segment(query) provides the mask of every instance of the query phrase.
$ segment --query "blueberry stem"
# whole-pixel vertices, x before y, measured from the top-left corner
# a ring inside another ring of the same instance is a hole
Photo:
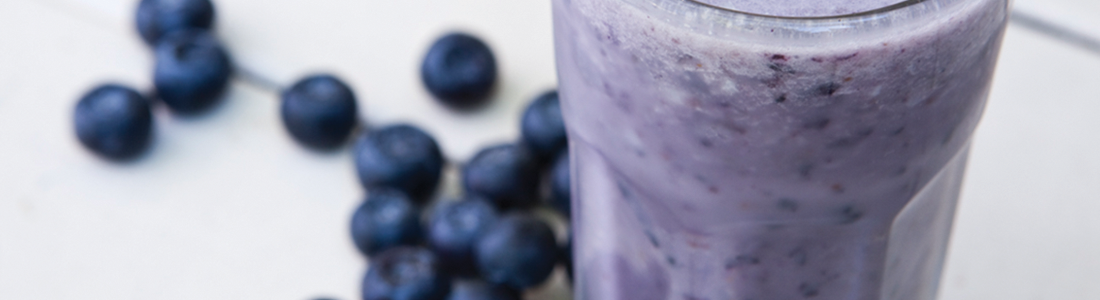
[[[235,62],[234,67],[236,74],[243,82],[268,91],[270,92],[279,93],[283,90],[285,85],[279,83],[271,77],[265,76],[246,66]]]
[[[243,82],[271,93],[279,94],[284,90],[286,85],[280,84],[277,80],[271,79],[274,77],[266,76],[258,72],[239,63],[234,63],[235,75]],[[352,136],[358,136],[363,132],[367,132],[371,131],[372,126],[360,117],[353,132]],[[281,98],[276,96],[275,101],[281,101]]]
[[[1069,44],[1091,52],[1100,55],[1100,37],[1091,36],[1085,31],[1081,31],[1081,28],[1072,28],[1065,23],[1035,14],[1025,9],[1014,7],[1011,14],[1011,22],[1013,23],[1049,36]]]

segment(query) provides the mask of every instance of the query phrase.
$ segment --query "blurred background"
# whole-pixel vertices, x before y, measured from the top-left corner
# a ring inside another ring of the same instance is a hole
[[[125,165],[103,161],[81,148],[72,131],[72,110],[78,98],[98,83],[117,82],[151,91],[152,55],[132,26],[137,0],[0,0],[0,299],[306,299],[320,295],[355,300],[366,264],[350,241],[346,224],[363,196],[347,149],[324,154],[303,149],[290,138],[279,121],[277,89],[308,73],[327,71],[343,77],[359,95],[360,115],[366,124],[414,123],[434,135],[451,163],[468,160],[481,146],[517,139],[520,113],[531,98],[555,86],[550,1],[452,0],[364,1],[214,0],[217,10],[216,31],[241,69],[261,80],[234,79],[221,106],[198,118],[176,118],[161,107],[155,107],[154,142],[145,157]],[[1100,299],[1100,116],[1100,0],[1015,0],[1017,12],[1005,38],[989,104],[975,137],[939,299]],[[435,103],[421,85],[417,68],[430,42],[453,29],[477,34],[494,50],[501,73],[491,106],[473,113],[458,114]],[[531,299],[559,299],[566,296],[562,275],[557,273],[548,286],[532,292]],[[456,186],[452,173],[445,190]]]

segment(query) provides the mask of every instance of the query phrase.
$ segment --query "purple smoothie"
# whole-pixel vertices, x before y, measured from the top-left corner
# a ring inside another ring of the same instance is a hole
[[[582,300],[934,299],[971,135],[984,107],[1006,20],[1008,3],[1004,0],[929,0],[877,14],[816,20],[761,17],[720,10],[681,0],[554,0],[555,42],[563,112],[571,142],[577,297]],[[858,12],[898,1],[850,1],[855,6],[827,12],[765,5],[765,1],[711,0],[707,2],[752,13],[792,16]]]

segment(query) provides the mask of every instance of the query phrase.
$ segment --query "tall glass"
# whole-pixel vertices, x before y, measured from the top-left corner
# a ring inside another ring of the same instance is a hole
[[[779,17],[733,11],[688,0],[553,0],[556,53],[563,111],[571,143],[577,300],[931,299],[935,297],[971,137],[984,106],[1007,19],[1009,0],[913,0],[874,10],[834,17]]]

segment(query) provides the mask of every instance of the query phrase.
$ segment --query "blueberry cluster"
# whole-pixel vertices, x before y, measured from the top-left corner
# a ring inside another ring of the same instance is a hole
[[[136,21],[138,31],[145,42],[152,47],[155,60],[153,79],[155,92],[147,97],[130,87],[113,83],[103,84],[86,93],[77,103],[73,119],[78,140],[89,150],[107,159],[118,160],[132,159],[144,152],[151,139],[152,131],[152,100],[159,100],[173,113],[179,115],[195,115],[206,111],[216,104],[226,89],[233,70],[229,55],[211,32],[214,19],[214,7],[209,0],[142,0],[138,6]]]
[[[142,0],[137,8],[136,27],[143,40],[152,47],[155,60],[153,75],[154,93],[145,97],[132,88],[117,84],[104,84],[88,92],[79,100],[74,115],[77,137],[86,148],[103,157],[114,160],[126,160],[138,156],[148,146],[152,133],[152,100],[157,100],[178,116],[192,116],[207,112],[218,103],[227,88],[234,71],[230,57],[224,48],[211,32],[215,13],[213,4],[208,0]],[[291,137],[304,146],[316,149],[334,149],[345,143],[357,124],[357,102],[351,88],[333,75],[315,74],[303,78],[281,93],[280,113],[283,123]]]
[[[460,174],[465,193],[464,199],[433,202],[446,162],[439,145],[429,133],[411,124],[391,124],[367,130],[353,142],[352,153],[359,182],[369,193],[354,212],[350,224],[351,237],[359,251],[370,258],[370,268],[361,281],[363,300],[514,300],[522,298],[522,291],[543,284],[560,261],[571,271],[569,244],[560,247],[551,226],[532,211],[546,203],[568,218],[570,211],[568,143],[556,90],[537,96],[525,110],[520,124],[522,136],[519,142],[487,146],[461,167]],[[86,93],[76,104],[74,119],[77,138],[85,147],[107,159],[124,160],[138,156],[147,147],[152,133],[154,98],[174,114],[188,116],[206,112],[220,100],[234,71],[228,54],[212,33],[215,6],[208,0],[141,0],[136,15],[137,29],[144,41],[153,48],[156,61],[154,76],[155,93],[147,97],[129,87],[106,83]],[[340,148],[353,134],[359,121],[357,98],[351,87],[332,74],[308,75],[280,92],[280,118],[290,137],[306,148],[324,150]],[[486,43],[467,33],[448,33],[432,44],[421,65],[421,79],[428,92],[447,107],[462,110],[483,106],[489,99],[497,77],[495,57]]]
[[[365,134],[356,144],[353,154],[359,181],[370,193],[352,217],[351,234],[360,251],[371,258],[371,267],[363,280],[362,293],[365,300],[386,299],[419,300],[501,300],[520,299],[523,290],[543,284],[560,261],[571,271],[571,242],[559,247],[552,228],[531,211],[545,201],[568,218],[570,210],[568,143],[557,92],[549,91],[535,98],[524,112],[521,124],[522,137],[518,142],[487,146],[461,166],[460,175],[465,194],[463,199],[432,203],[445,163],[437,142],[426,132],[410,124],[389,125]],[[441,103],[451,108],[465,110],[484,105],[496,80],[496,64],[488,45],[473,36],[461,33],[450,33],[433,42],[421,66],[421,78],[428,91]]]
[[[463,199],[431,203],[440,179],[444,162],[435,140],[425,132],[407,124],[389,125],[367,134],[357,143],[354,154],[360,181],[370,194],[353,215],[351,229],[353,239],[360,251],[371,258],[371,267],[362,284],[363,299],[456,300],[494,300],[521,299],[521,291],[543,284],[560,261],[571,271],[569,243],[559,246],[552,228],[532,211],[544,203],[569,217],[569,168],[566,137],[556,92],[551,91],[537,97],[528,107],[522,119],[520,142],[486,146],[461,167],[460,174],[465,193]],[[453,283],[439,285],[440,280]]]

